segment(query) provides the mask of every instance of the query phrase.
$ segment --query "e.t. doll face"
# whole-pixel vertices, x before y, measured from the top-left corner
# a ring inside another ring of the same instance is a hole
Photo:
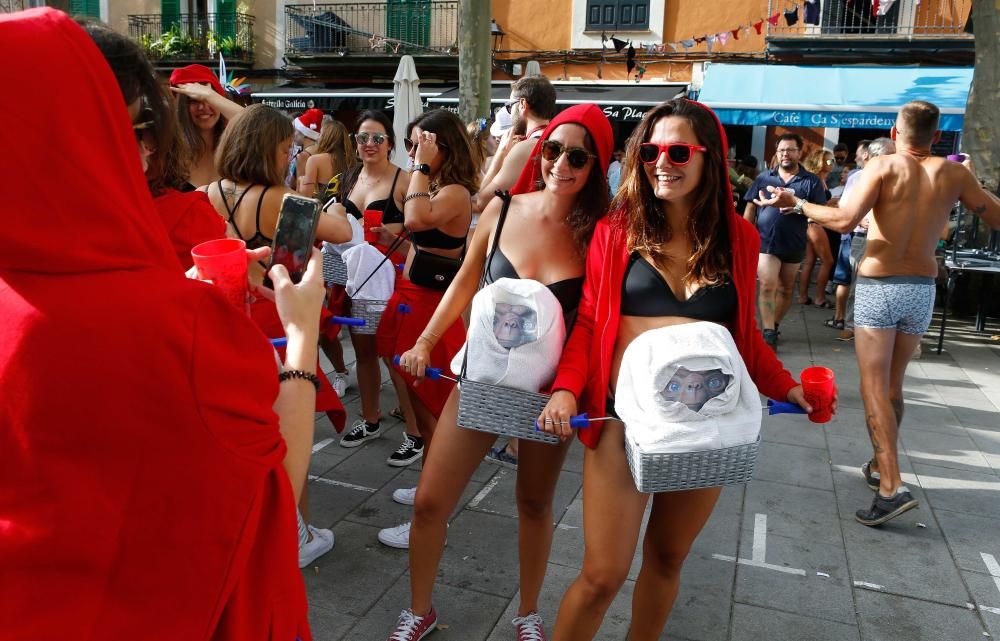
[[[726,388],[731,377],[719,369],[700,371],[693,371],[680,367],[668,382],[662,393],[666,400],[679,402],[684,404],[693,411],[699,411],[708,400],[721,394]]]
[[[537,319],[535,311],[528,306],[497,302],[495,306],[493,325],[494,334],[500,345],[506,349],[510,349],[537,340]]]

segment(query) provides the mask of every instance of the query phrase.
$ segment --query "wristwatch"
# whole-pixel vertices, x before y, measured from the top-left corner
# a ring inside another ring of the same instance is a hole
[[[803,215],[804,214],[803,210],[804,206],[807,201],[803,198],[798,198],[796,203],[792,210],[795,214]]]
[[[422,164],[418,164],[414,166],[415,170],[424,174],[430,176],[431,172],[431,168],[429,164],[424,163]]]

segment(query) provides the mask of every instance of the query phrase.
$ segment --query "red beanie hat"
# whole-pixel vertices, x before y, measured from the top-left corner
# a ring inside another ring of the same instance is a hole
[[[226,97],[226,94],[217,76],[208,68],[202,65],[195,64],[173,70],[168,83],[172,86],[191,83],[209,84],[221,96]]]
[[[296,130],[305,136],[313,140],[319,140],[322,125],[323,113],[320,109],[313,108],[306,111],[300,116],[292,121]]]

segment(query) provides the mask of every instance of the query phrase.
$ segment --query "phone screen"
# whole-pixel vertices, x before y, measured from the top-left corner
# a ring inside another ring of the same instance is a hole
[[[284,265],[294,283],[299,283],[308,263],[315,238],[316,228],[320,213],[318,200],[294,194],[286,194],[282,202],[273,243],[270,267],[276,264]]]

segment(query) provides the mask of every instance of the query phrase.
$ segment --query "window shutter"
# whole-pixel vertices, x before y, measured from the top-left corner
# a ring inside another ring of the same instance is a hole
[[[647,30],[649,27],[649,0],[621,0],[619,10],[618,28],[623,30],[632,31]]]
[[[180,25],[180,4],[179,0],[161,0],[161,28],[163,32],[169,31],[172,27]]]
[[[618,24],[619,0],[587,0],[587,9],[586,30],[591,30],[598,31],[606,29],[616,29]]]
[[[611,30],[634,31],[644,31],[649,29],[649,12],[650,0],[587,0],[586,12],[586,30],[591,31]]]
[[[72,15],[89,17],[91,18],[100,19],[100,0],[71,0],[70,5],[70,11]]]
[[[216,0],[216,19],[215,32],[217,37],[234,37],[236,33],[236,4],[234,0]]]

